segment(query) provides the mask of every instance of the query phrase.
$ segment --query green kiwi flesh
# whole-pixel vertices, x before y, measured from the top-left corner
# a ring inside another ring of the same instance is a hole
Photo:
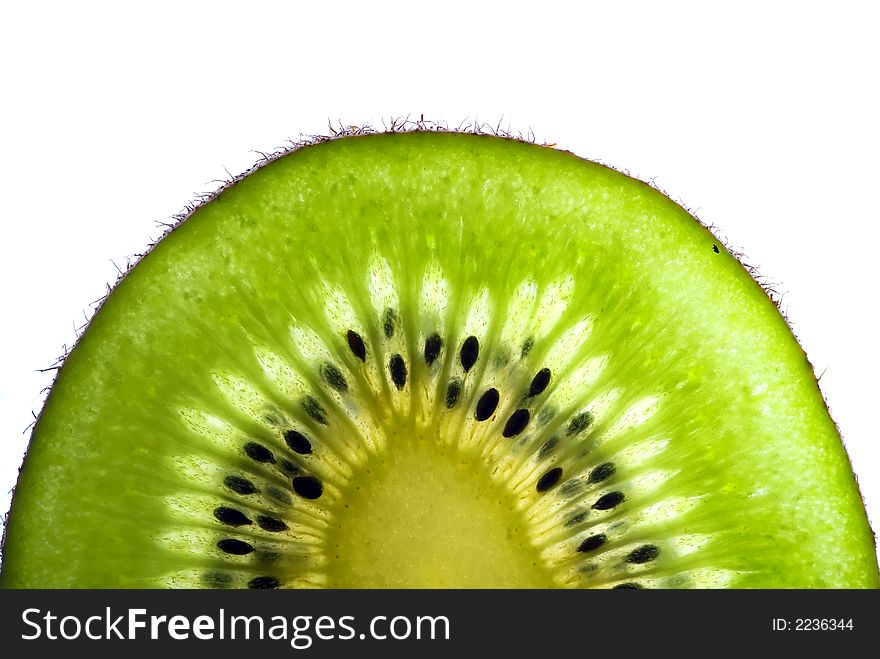
[[[852,470],[806,357],[777,308],[733,255],[686,211],[646,184],[571,154],[510,139],[458,133],[413,132],[346,137],[294,150],[222,190],[163,238],[114,288],[63,365],[37,423],[15,493],[5,539],[2,585],[13,587],[843,587],[879,586],[873,539]]]

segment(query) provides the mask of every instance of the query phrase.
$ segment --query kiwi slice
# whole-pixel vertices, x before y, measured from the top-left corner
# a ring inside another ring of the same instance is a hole
[[[686,211],[643,182],[561,151],[496,136],[419,131],[347,137],[300,148],[259,168],[204,203],[155,246],[115,287],[62,367],[35,428],[8,520],[2,582],[17,587],[877,587],[878,573],[873,538],[846,454],[820,393],[811,366],[773,302],[728,249]]]

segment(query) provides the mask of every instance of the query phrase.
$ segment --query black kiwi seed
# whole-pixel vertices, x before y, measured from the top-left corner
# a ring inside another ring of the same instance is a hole
[[[533,397],[542,393],[548,387],[551,377],[551,372],[549,368],[542,368],[534,377],[530,385],[528,396]]]
[[[526,358],[532,349],[534,344],[534,340],[532,338],[528,338],[523,344],[521,348],[521,358]]]
[[[294,492],[305,499],[314,500],[319,498],[323,492],[323,484],[316,476],[299,476],[292,479],[292,485]]]
[[[590,536],[581,542],[577,549],[578,552],[585,553],[594,551],[604,545],[607,541],[607,536],[603,533]]]
[[[614,491],[601,496],[592,506],[592,508],[598,510],[608,510],[613,508],[620,504],[625,498],[622,492]]]
[[[439,356],[442,346],[442,340],[439,334],[433,333],[426,340],[424,351],[424,357],[427,365],[430,366]]]
[[[280,583],[276,578],[269,576],[263,576],[259,577],[255,577],[248,582],[248,589],[275,589],[279,587]]]
[[[536,485],[536,490],[539,494],[547,491],[556,485],[562,477],[563,471],[561,467],[554,467],[542,475],[539,479]]]
[[[348,389],[348,385],[343,375],[338,368],[331,364],[327,363],[322,366],[321,373],[327,383],[334,389],[341,393],[345,393]]]
[[[323,425],[327,425],[326,412],[319,402],[315,398],[310,395],[306,395],[302,400],[301,404],[304,411],[315,421]]]
[[[616,469],[615,465],[610,462],[606,462],[599,465],[591,471],[588,477],[588,482],[592,484],[601,482],[607,479],[615,473]]]
[[[479,342],[475,336],[469,336],[464,342],[460,351],[460,359],[462,367],[465,372],[469,372],[476,362],[479,354]]]
[[[659,556],[660,552],[659,548],[654,545],[642,545],[632,551],[624,558],[625,562],[633,564],[643,564],[651,561],[655,559]]]
[[[393,309],[389,308],[384,312],[383,323],[383,330],[386,338],[393,338],[395,331],[395,325],[397,318],[396,312]]]
[[[248,442],[244,447],[244,451],[248,457],[257,462],[262,463],[275,463],[275,458],[272,452],[264,446],[256,442]]]
[[[449,383],[447,388],[445,401],[447,409],[452,409],[457,405],[461,391],[461,381],[457,378],[453,378]]]
[[[633,582],[625,582],[627,583],[622,583],[614,586],[613,589],[643,589],[644,587],[637,583]]]
[[[285,441],[290,448],[295,452],[302,455],[311,454],[312,452],[312,448],[310,440],[303,434],[293,429],[285,431],[284,436]]]
[[[400,354],[394,354],[389,361],[389,369],[392,381],[398,390],[402,390],[406,384],[407,374],[407,369],[406,364],[403,358]]]
[[[245,555],[254,551],[254,547],[250,544],[238,539],[223,539],[217,542],[217,547],[226,553],[236,555]]]
[[[349,348],[354,355],[364,363],[366,359],[366,347],[361,336],[356,332],[350,329],[347,333],[347,340]]]
[[[567,435],[570,436],[580,433],[588,427],[592,421],[592,415],[590,412],[586,411],[578,414],[571,421],[567,430]]]
[[[490,388],[482,394],[477,403],[475,411],[475,418],[479,421],[484,421],[490,418],[494,413],[497,407],[500,397],[499,392],[494,388]]]
[[[516,410],[508,419],[504,429],[502,433],[505,438],[511,438],[520,434],[526,427],[530,419],[530,414],[528,410],[522,408]]]
[[[286,523],[278,518],[266,515],[261,515],[257,517],[257,525],[264,530],[271,532],[280,532],[285,531],[289,528]]]
[[[240,476],[232,475],[224,477],[224,485],[233,492],[243,495],[249,495],[258,492],[257,487],[248,479]]]
[[[223,524],[235,527],[246,525],[251,525],[252,521],[243,513],[236,509],[228,507],[219,507],[214,510],[214,517]]]

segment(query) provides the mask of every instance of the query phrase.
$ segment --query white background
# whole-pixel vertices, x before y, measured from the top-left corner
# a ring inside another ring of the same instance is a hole
[[[723,10],[709,2],[537,2],[491,6],[477,2],[375,3],[154,2],[146,3],[38,2],[6,3],[0,23],[0,285],[3,289],[0,352],[0,511],[6,511],[34,412],[39,410],[52,373],[41,373],[75,338],[75,332],[120,266],[162,232],[157,227],[217,180],[245,170],[258,156],[304,134],[326,133],[328,123],[381,125],[382,120],[409,114],[437,120],[497,123],[620,168],[656,184],[714,226],[783,294],[783,307],[812,362],[850,453],[875,529],[880,522],[880,476],[877,300],[880,168],[880,103],[877,96],[880,53],[871,2],[738,2]]]

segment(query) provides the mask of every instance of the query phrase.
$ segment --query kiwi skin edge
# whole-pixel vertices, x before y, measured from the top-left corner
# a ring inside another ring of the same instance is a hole
[[[558,572],[554,574],[555,583],[562,585],[613,585],[627,584],[621,575],[633,575],[649,586],[730,585],[735,587],[877,587],[876,556],[873,549],[873,538],[865,518],[861,501],[847,457],[841,446],[836,427],[831,420],[809,363],[775,306],[772,295],[759,287],[750,274],[710,231],[669,200],[662,197],[646,184],[627,179],[622,174],[576,159],[573,155],[507,140],[492,141],[486,136],[468,136],[459,134],[429,133],[428,126],[416,124],[416,131],[409,138],[412,145],[417,140],[422,140],[441,154],[435,154],[433,162],[440,162],[443,156],[449,158],[445,163],[458,162],[452,156],[463,157],[476,168],[480,168],[483,157],[518,166],[521,160],[540,162],[558,176],[561,173],[576,180],[573,186],[588,186],[577,189],[587,195],[592,184],[585,179],[593,177],[603,193],[609,190],[621,191],[626,200],[617,206],[612,206],[610,213],[628,217],[647,217],[639,214],[647,208],[661,218],[660,228],[670,234],[687,237],[686,247],[677,250],[669,246],[675,243],[661,231],[652,237],[666,246],[676,259],[690,258],[704,246],[708,253],[718,256],[722,264],[712,272],[724,272],[725,284],[734,288],[738,300],[746,300],[750,310],[761,317],[767,326],[761,329],[778,342],[773,357],[785,365],[789,378],[793,377],[800,383],[798,391],[786,390],[785,397],[796,402],[800,414],[803,411],[802,426],[810,431],[804,430],[804,434],[814,434],[821,438],[818,444],[812,445],[797,442],[807,441],[792,435],[794,448],[802,458],[818,454],[834,466],[824,470],[814,464],[805,468],[807,482],[814,478],[826,496],[824,498],[808,492],[798,492],[802,499],[794,496],[792,505],[783,505],[785,502],[774,502],[781,510],[792,516],[781,523],[771,524],[772,515],[764,509],[762,501],[754,517],[758,518],[756,526],[748,527],[749,522],[736,515],[732,517],[732,530],[716,529],[705,519],[696,523],[696,527],[704,532],[677,535],[668,547],[661,547],[661,560],[668,560],[667,556],[674,555],[678,560],[696,550],[698,556],[704,550],[707,564],[701,566],[703,572],[678,582],[673,578],[675,574],[689,572],[682,567],[675,567],[669,563],[661,578],[652,576],[651,566],[643,570],[637,560],[627,563],[626,557],[638,559],[648,554],[632,554],[641,548],[656,546],[652,544],[632,544],[635,541],[621,537],[617,549],[606,552],[607,560],[598,564],[603,580],[591,582],[580,575],[583,573],[570,571],[561,576]],[[160,534],[161,538],[138,536],[139,544],[151,546],[163,539],[175,547],[157,551],[157,556],[145,559],[145,571],[153,571],[148,575],[125,563],[126,540],[119,536],[126,533],[106,533],[103,537],[109,547],[119,545],[121,554],[115,563],[117,581],[109,581],[101,566],[90,564],[87,537],[67,536],[65,529],[70,530],[75,511],[64,505],[57,489],[45,476],[49,469],[57,469],[58,465],[53,464],[47,445],[62,446],[56,438],[62,435],[76,437],[78,433],[71,432],[77,423],[65,419],[64,409],[78,409],[70,403],[83,395],[76,393],[82,389],[64,384],[65,372],[70,368],[76,373],[69,378],[90,380],[84,374],[87,357],[82,357],[83,363],[72,367],[66,365],[75,362],[82,340],[64,361],[64,368],[59,370],[57,383],[64,389],[61,393],[52,392],[34,430],[34,439],[24,468],[4,535],[5,562],[2,576],[4,586],[28,586],[43,584],[49,586],[108,585],[111,586],[164,586],[164,585],[191,585],[190,574],[203,573],[209,570],[185,567],[177,570],[172,569],[173,558],[181,548],[173,543],[179,541],[179,533]],[[350,149],[352,155],[364,156],[381,149],[368,150],[364,145],[370,140],[384,140],[389,145],[387,152],[374,154],[383,166],[391,169],[398,165],[407,172],[410,171],[397,160],[406,160],[395,155],[389,139],[400,139],[402,136],[368,135],[366,130],[345,131],[339,136],[346,139],[335,140],[335,143],[313,148],[305,148],[286,159],[287,154],[274,154],[267,159],[270,164],[282,160],[289,165],[293,176],[300,176],[300,180],[313,182],[308,173],[311,166],[314,169],[333,168],[329,147],[336,146],[334,158],[350,155],[341,153]],[[83,349],[90,351],[90,358],[100,364],[110,356],[102,354],[97,346],[102,336],[113,337],[112,319],[102,323],[103,307],[113,305],[120,291],[134,290],[145,277],[157,277],[157,272],[167,265],[167,252],[162,252],[162,246],[169,244],[163,237],[149,257],[140,262],[142,265],[122,276],[83,336],[96,335],[90,344],[92,347]],[[261,186],[270,192],[270,174],[280,172],[280,167],[273,171],[266,163],[261,164],[261,175],[239,179],[207,199],[198,207],[190,210],[185,217],[220,217],[218,208],[225,203],[239,204],[243,189],[247,194],[255,194]],[[715,477],[730,487],[732,491],[723,491],[717,497],[727,497],[726,502],[737,501],[741,504],[759,500],[766,493],[746,492],[741,468],[728,465],[721,459],[718,474]],[[99,458],[95,447],[78,441],[70,448],[65,443],[63,451],[56,451],[56,461],[68,461],[68,469],[73,469],[71,465],[91,465],[95,470],[88,473],[101,473]],[[603,225],[602,219],[591,217],[587,225],[594,231],[601,229],[604,242],[591,253],[597,259],[619,249],[624,240],[620,237],[630,235],[625,232],[638,226],[630,219],[630,224],[624,230]],[[79,577],[66,583],[63,577],[57,583],[47,583],[46,576],[51,559],[43,567],[32,561],[29,564],[26,555],[34,552],[59,556],[66,553],[63,563]],[[686,298],[666,290],[652,291],[659,298],[679,300],[683,315],[689,315],[694,323],[702,322],[708,330],[717,319],[710,321],[705,312],[702,313]],[[700,548],[713,546],[711,537],[707,545],[700,545],[712,531],[725,536],[725,542],[742,544],[742,555],[731,557],[722,553],[713,553],[715,550]],[[204,236],[208,220],[202,219],[197,227],[192,228],[182,219],[166,235],[185,233],[174,245],[182,245],[186,241],[194,242],[193,232]],[[649,246],[626,242],[634,261],[655,259],[655,268],[671,269],[669,263],[678,263],[657,261],[656,250],[652,253]],[[777,473],[765,464],[755,465],[757,480],[764,478],[771,491],[782,482],[788,483],[789,476]],[[95,519],[116,519],[121,513],[112,509],[82,514],[85,526],[93,530],[101,528]],[[768,451],[766,462],[787,465],[802,462],[802,460],[782,460],[777,452],[786,447],[758,447]],[[668,275],[668,281],[663,281],[660,287],[696,279],[695,270]],[[152,510],[141,511],[146,518],[155,519],[157,524],[168,523],[166,510]],[[706,289],[700,293],[711,302],[728,294],[719,289],[712,290],[712,282],[705,283]],[[748,569],[756,566],[748,560],[748,551],[762,552],[763,565],[767,571]],[[562,219],[558,221],[569,224],[574,221],[564,213],[571,211],[571,200],[568,207],[564,204],[551,206],[550,210],[559,213]],[[543,283],[545,288],[565,279],[566,268],[557,266],[557,271]],[[136,456],[139,450],[148,462],[153,459],[151,452],[156,446],[128,445]],[[778,535],[771,540],[760,541],[754,535],[764,519],[764,528]],[[132,504],[143,500],[144,492],[126,492],[120,497],[122,501]],[[88,479],[77,473],[71,489],[75,491],[80,487],[84,493],[88,486]],[[555,189],[563,198],[566,190],[558,183],[545,179],[543,189]],[[119,317],[123,313],[120,308],[134,301],[131,299],[116,302],[111,313]],[[639,304],[625,297],[613,302],[618,308],[629,308],[628,304]],[[127,280],[140,271],[151,270],[129,288]],[[117,335],[114,350],[130,350]],[[502,183],[497,184],[503,189],[505,185],[522,192],[524,184]],[[487,239],[485,232],[478,234],[475,241],[479,248]],[[533,190],[531,199],[539,198],[542,203],[546,202],[546,195]],[[124,467],[119,455],[112,459],[110,467]],[[168,495],[156,486],[152,494],[160,499]],[[724,574],[728,580],[713,581],[713,571]],[[50,552],[47,546],[67,547],[67,552]],[[632,476],[637,486],[641,477],[646,483],[649,479],[644,473]],[[625,271],[630,266],[623,263],[616,275],[633,274]],[[584,526],[576,539],[585,541],[588,536]],[[40,528],[50,530],[45,534],[52,537],[37,539]],[[49,502],[49,507],[58,506],[50,516],[45,511],[45,503]],[[132,362],[143,359],[136,349],[132,352]],[[736,428],[716,429],[722,434],[733,433]],[[415,319],[410,327],[421,331],[423,328],[417,327],[420,319]],[[439,235],[438,240],[452,241],[452,236]],[[672,465],[661,462],[665,468],[659,471],[672,471]],[[325,192],[316,187],[316,194],[328,199]],[[560,564],[579,558],[557,558]],[[161,473],[170,467],[163,462],[158,468]],[[540,507],[544,499],[535,498],[534,506]],[[661,341],[660,338],[643,335],[640,338]],[[29,467],[32,461],[40,466],[34,471]],[[467,395],[473,398],[478,392],[469,389]],[[120,525],[126,528],[129,522],[119,518]],[[172,435],[180,429],[162,429]],[[469,152],[481,151],[479,160]],[[668,383],[659,380],[655,384],[661,388]],[[540,236],[544,229],[542,227],[533,228]],[[685,478],[679,475],[668,476],[672,480]],[[222,555],[211,559],[222,564]],[[267,218],[271,215],[271,209],[263,209]],[[575,251],[588,248],[578,243]],[[643,270],[634,274],[635,277],[644,277]],[[711,478],[698,484],[705,488]],[[215,450],[221,452],[229,449],[228,445]],[[484,490],[489,491],[494,485],[486,484]],[[663,363],[662,355],[656,358],[659,364]],[[572,468],[585,468],[586,462]],[[660,400],[667,400],[658,389]],[[600,517],[594,524],[605,524]],[[539,177],[534,168],[528,172]],[[603,337],[613,333],[605,329]],[[692,268],[693,265],[682,261],[683,265]],[[231,374],[233,364],[226,365]],[[705,446],[706,452],[711,453],[713,449]],[[297,171],[297,158],[302,167]],[[547,352],[548,346],[537,347]],[[734,323],[742,322],[742,319],[734,318]],[[136,335],[129,333],[128,341]],[[500,265],[511,267],[506,261]],[[411,128],[409,125],[402,126],[404,130]],[[500,284],[496,288],[499,291],[504,287]],[[746,330],[740,330],[740,339]],[[243,564],[235,563],[239,570]],[[697,498],[695,491],[688,492]],[[413,192],[418,188],[415,186],[409,190]],[[488,213],[484,207],[478,210]],[[454,360],[447,360],[447,364],[452,364]],[[782,401],[774,401],[777,407]],[[96,375],[90,376],[95,383]],[[618,568],[611,565],[617,561]],[[172,574],[173,576],[150,576]],[[405,141],[398,141],[397,144],[405,144]],[[544,548],[553,555],[553,550]],[[151,256],[162,252],[162,256]],[[277,318],[265,322],[276,322]],[[604,428],[607,431],[611,429],[609,425]],[[519,150],[514,158],[513,151]],[[642,373],[635,367],[635,373]],[[581,297],[588,301],[586,294]],[[444,272],[452,271],[445,267]],[[604,512],[593,513],[597,516]]]

